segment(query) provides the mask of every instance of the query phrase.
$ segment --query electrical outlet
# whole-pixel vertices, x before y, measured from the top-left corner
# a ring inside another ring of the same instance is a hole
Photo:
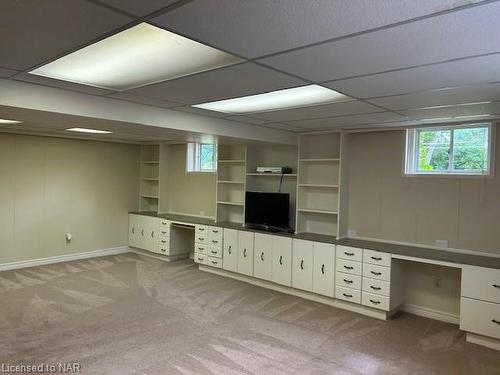
[[[440,288],[441,286],[441,279],[439,278],[435,278],[435,286],[436,288]]]
[[[447,248],[448,246],[448,240],[435,240],[435,245],[436,247]]]

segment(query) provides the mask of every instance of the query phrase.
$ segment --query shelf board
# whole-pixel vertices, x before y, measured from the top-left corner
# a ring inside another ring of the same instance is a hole
[[[144,198],[154,199],[158,199],[158,197],[159,196],[155,195],[141,194],[140,196]]]
[[[148,160],[146,161],[142,161],[143,164],[159,164],[159,160]]]
[[[313,213],[329,215],[338,215],[338,211],[323,210],[319,209],[314,209],[301,208],[297,209],[298,212]]]
[[[243,207],[244,205],[244,203],[242,202],[237,202],[221,201],[217,201],[217,204],[226,205],[239,206]]]
[[[147,177],[143,177],[142,180],[149,181],[159,181],[159,178]]]
[[[235,184],[244,185],[244,181],[228,181],[221,180],[217,181],[217,183],[226,184]]]
[[[271,177],[269,176],[278,177],[282,177],[280,176],[287,177],[291,177],[296,178],[297,176],[297,174],[284,174],[266,173],[248,173],[245,175],[250,176],[262,176]]]
[[[242,159],[224,159],[226,160],[222,159],[224,160],[219,160],[216,162],[221,163],[245,163],[246,161]]]
[[[335,188],[339,188],[339,185],[325,184],[310,184],[307,183],[303,184],[298,184],[299,187],[304,187],[321,188],[330,188],[334,189]]]
[[[299,159],[299,162],[338,162],[341,160],[338,158],[309,158],[305,159]]]

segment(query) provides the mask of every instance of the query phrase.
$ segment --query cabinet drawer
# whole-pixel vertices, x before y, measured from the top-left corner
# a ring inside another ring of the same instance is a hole
[[[202,254],[208,254],[208,246],[203,244],[195,244],[194,247],[195,253]]]
[[[363,253],[363,262],[366,263],[379,265],[386,266],[390,266],[391,264],[391,254],[389,253],[380,252],[372,250],[365,249]]]
[[[460,327],[462,330],[495,338],[500,339],[500,304],[475,300],[467,298],[461,298],[460,323]]]
[[[337,286],[335,289],[335,296],[338,300],[339,299],[355,303],[361,303],[361,291]]]
[[[203,264],[207,264],[207,255],[203,254],[195,253],[194,256],[194,262],[196,263]]]
[[[491,302],[500,303],[500,270],[481,267],[464,265],[462,271],[462,281],[461,292],[462,296]]]
[[[222,268],[222,259],[209,256],[207,258],[207,265],[218,268]]]
[[[222,249],[221,247],[209,246],[208,247],[208,253],[207,255],[211,257],[222,258]]]
[[[167,237],[161,237],[160,236],[159,241],[160,246],[168,246],[169,244],[169,238]]]
[[[386,311],[390,311],[390,301],[389,297],[363,292],[362,295],[362,301],[361,303],[366,306]]]
[[[336,250],[337,258],[343,259],[354,260],[352,261],[362,262],[363,250],[359,248],[350,247],[341,245],[338,245]]]
[[[337,285],[343,287],[351,288],[352,289],[361,290],[362,284],[361,276],[354,275],[341,272],[336,272],[335,279],[336,286]]]
[[[223,228],[215,227],[210,226],[208,230],[209,232],[209,239],[215,239],[219,241],[220,243],[222,240]]]
[[[159,245],[159,254],[165,255],[169,256],[170,254],[169,247],[168,243],[167,245]]]
[[[201,244],[208,244],[208,235],[202,234],[195,234],[195,242]]]
[[[340,272],[348,273],[356,275],[361,275],[362,273],[362,263],[359,262],[342,259],[337,259],[336,266],[336,270]]]
[[[209,232],[208,228],[210,228],[206,225],[196,225],[195,228],[195,234],[196,236],[200,235],[204,235],[208,237]]]
[[[365,277],[377,279],[381,280],[390,281],[391,272],[391,268],[389,267],[380,266],[369,264],[363,264],[363,276]]]
[[[366,277],[363,277],[362,286],[363,293],[364,292],[390,297],[390,282]]]
[[[161,236],[165,237],[169,237],[170,235],[170,228],[168,228],[160,227],[159,234]]]
[[[221,249],[222,249],[222,237],[218,238],[209,237],[209,239],[208,244],[213,247],[217,247]]]
[[[169,221],[165,219],[160,219],[159,222],[160,229],[169,229],[170,227],[170,221]]]

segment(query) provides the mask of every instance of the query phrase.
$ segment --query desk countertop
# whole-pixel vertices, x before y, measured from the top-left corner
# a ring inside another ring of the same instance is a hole
[[[215,225],[224,228],[234,229],[294,238],[326,243],[349,246],[385,252],[405,257],[420,258],[440,262],[453,263],[459,265],[463,264],[500,269],[500,258],[493,256],[470,254],[463,253],[450,250],[430,248],[420,246],[404,245],[378,241],[370,241],[352,238],[337,240],[335,236],[323,235],[311,233],[295,233],[270,232],[246,227],[239,224],[228,222],[216,222],[210,219],[196,217],[192,216],[171,214],[158,214],[155,212],[129,212],[132,214],[163,218],[168,220],[205,225]]]

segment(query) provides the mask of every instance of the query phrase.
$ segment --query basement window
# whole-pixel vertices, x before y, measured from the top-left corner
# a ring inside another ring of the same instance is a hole
[[[487,176],[491,174],[492,150],[492,125],[487,123],[473,124],[407,129],[406,136],[405,175],[472,175]]]
[[[188,173],[199,172],[215,172],[217,168],[217,163],[216,158],[217,152],[217,148],[215,144],[195,143],[187,143],[187,149],[186,170]]]

